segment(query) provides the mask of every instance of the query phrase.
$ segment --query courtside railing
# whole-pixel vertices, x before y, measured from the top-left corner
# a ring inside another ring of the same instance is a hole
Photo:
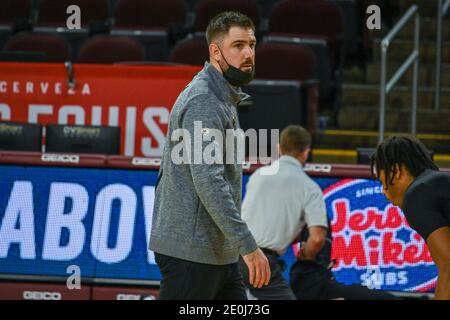
[[[412,5],[387,35],[383,39],[380,44],[381,48],[381,66],[380,93],[379,128],[379,142],[383,141],[385,130],[385,114],[386,96],[392,89],[398,81],[408,69],[413,64],[412,99],[411,126],[411,134],[416,135],[416,121],[417,105],[418,83],[419,50],[419,29],[420,19],[417,5]],[[386,80],[387,61],[387,52],[391,42],[393,39],[412,17],[415,17],[414,44],[414,50],[395,73],[389,81]]]

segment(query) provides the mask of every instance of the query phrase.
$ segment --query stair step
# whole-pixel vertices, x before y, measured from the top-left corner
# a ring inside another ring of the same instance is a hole
[[[357,161],[357,148],[375,148],[378,142],[378,131],[356,130],[327,130],[314,134],[314,144],[312,154],[313,161],[319,163],[346,163],[355,164]],[[437,134],[419,133],[415,136],[423,142],[426,147],[434,152],[434,161],[441,167],[450,167],[450,135],[446,134]],[[385,137],[400,133],[409,133],[408,131],[398,132],[388,131],[385,132]]]
[[[364,78],[364,74],[360,69],[355,67],[346,69],[344,71],[344,82],[351,83],[380,84],[381,63],[371,63],[367,65],[366,79]],[[427,63],[419,64],[419,85],[424,86],[433,87],[435,84],[435,75],[436,73],[435,64]],[[450,64],[441,64],[441,87],[450,87]],[[407,86],[412,84],[412,77],[413,71],[410,67],[403,77],[399,80],[398,84]],[[402,64],[398,62],[387,62],[387,73],[388,77],[393,75]]]
[[[414,48],[414,43],[412,40],[402,39],[394,39],[390,46],[388,50],[387,57],[388,61],[397,61],[402,62],[408,58],[412,52]],[[436,44],[434,40],[432,41],[424,40],[422,39],[419,44],[419,56],[420,62],[424,63],[425,62],[434,63],[436,59]],[[442,41],[442,63],[450,63],[450,41]],[[373,55],[375,63],[381,60],[380,44],[382,40],[381,38],[374,39]]]
[[[337,149],[354,150],[359,147],[368,148],[374,147],[378,142],[378,131],[370,130],[350,130],[341,129],[337,130],[325,130],[316,134],[315,137],[315,148],[319,148],[328,149]],[[450,135],[446,134],[419,133],[415,136],[422,141],[428,148],[439,151],[439,153],[450,155]],[[385,131],[385,137],[400,133],[409,134],[409,131],[398,132],[396,131]]]
[[[379,124],[379,107],[347,106],[342,108],[339,114],[339,128],[346,130],[362,130],[377,131]],[[418,133],[437,134],[450,134],[450,111],[445,111],[435,112],[431,110],[422,110],[417,111],[417,120],[416,124]],[[410,132],[411,128],[411,110],[402,108],[387,108],[385,116],[385,130],[395,132]],[[447,144],[450,146],[450,142]]]
[[[356,146],[352,149],[328,149],[316,146],[312,150],[312,161],[316,163],[349,164],[357,164],[357,148],[360,146]],[[441,168],[450,168],[450,155],[438,153],[437,154],[435,150],[428,148],[434,151],[434,162]],[[372,148],[376,146],[376,142],[369,147]]]
[[[380,94],[379,84],[366,85],[358,84],[352,84],[344,83],[343,85],[342,106],[379,106]],[[387,108],[391,108],[400,109],[400,108],[409,109],[411,105],[412,97],[411,86],[396,86],[386,96],[386,104]],[[423,110],[432,110],[434,107],[434,98],[435,92],[434,87],[419,87],[418,94],[418,109]],[[450,89],[442,87],[440,99],[440,104],[441,110],[450,110]]]

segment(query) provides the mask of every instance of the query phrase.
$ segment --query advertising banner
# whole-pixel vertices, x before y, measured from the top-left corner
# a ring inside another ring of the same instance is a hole
[[[161,157],[170,112],[177,97],[200,69],[199,67],[181,66],[109,65],[73,64],[74,87],[70,87],[68,74],[64,64],[30,63],[0,63],[0,121],[8,121],[50,124],[65,124],[119,126],[121,130],[121,155]]]
[[[147,250],[151,227],[154,193],[157,171],[108,170],[102,169],[4,166],[0,166],[0,222],[0,273],[32,275],[68,276],[67,270],[72,265],[79,266],[81,277],[94,278],[160,280],[160,273],[154,261],[153,252]]]
[[[151,227],[155,184],[158,170],[147,170],[47,167],[8,165],[0,165],[0,261],[0,274],[13,274],[68,277],[67,268],[72,265],[79,266],[82,278],[120,279],[125,283],[129,281],[159,281],[160,274],[151,251],[147,250]],[[312,176],[323,191],[333,235],[332,258],[337,261],[332,270],[336,279],[345,284],[362,284],[375,289],[398,291],[433,291],[438,273],[425,243],[408,225],[400,209],[391,205],[382,194],[381,186],[376,180]],[[294,262],[293,250],[289,250],[283,257],[289,266]],[[249,175],[244,174],[244,192]],[[289,277],[288,268],[284,274]]]
[[[333,244],[332,249],[332,257],[336,262],[332,270],[337,280],[346,284],[361,283],[371,288],[398,291],[417,291],[428,292],[436,286],[437,269],[433,262],[425,242],[408,224],[400,208],[393,206],[382,193],[382,187],[379,182],[365,179],[319,179],[318,183],[322,186],[328,214],[332,225]]]

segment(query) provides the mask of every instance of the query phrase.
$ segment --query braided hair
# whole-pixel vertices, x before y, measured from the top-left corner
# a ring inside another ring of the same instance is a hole
[[[386,139],[378,145],[374,153],[371,157],[371,171],[373,176],[377,173],[375,178],[379,178],[380,170],[383,170],[385,174],[386,184],[386,188],[392,184],[396,171],[396,165],[400,166],[403,165],[413,177],[418,177],[425,169],[439,170],[437,166],[433,161],[429,153],[421,141],[410,135],[395,135]]]

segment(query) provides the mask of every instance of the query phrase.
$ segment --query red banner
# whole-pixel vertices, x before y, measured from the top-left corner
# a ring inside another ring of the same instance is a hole
[[[74,89],[68,87],[68,74],[64,64],[24,63],[0,63],[0,120],[48,124],[52,123],[65,124],[121,126],[121,155],[157,157],[161,156],[171,109],[178,95],[200,69],[198,67],[170,66],[91,65],[83,64],[75,64],[73,68],[73,76],[76,84]]]

